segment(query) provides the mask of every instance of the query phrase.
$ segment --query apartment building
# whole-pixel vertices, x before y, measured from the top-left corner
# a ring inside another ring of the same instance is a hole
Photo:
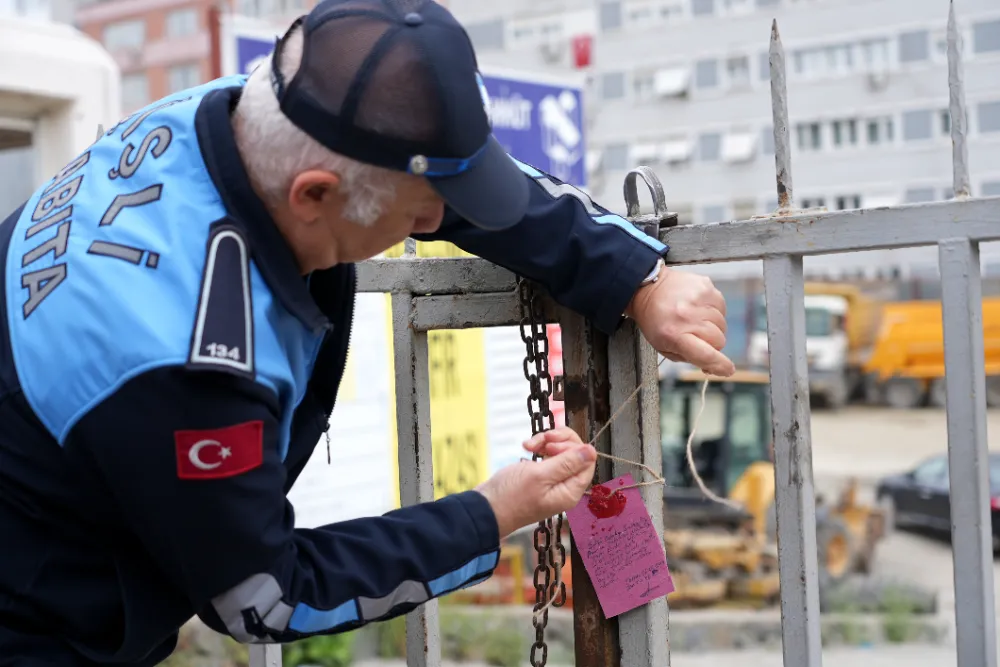
[[[102,43],[115,59],[121,69],[122,113],[126,114],[162,96],[210,80],[218,71],[214,68],[212,45],[212,10],[229,11],[251,17],[290,21],[313,6],[316,0],[80,0],[77,7],[75,22],[80,29]]]
[[[688,224],[744,218],[776,209],[768,48],[772,20],[777,18],[787,59],[795,199],[798,206],[847,209],[951,198],[951,153],[946,34],[949,0],[513,0],[503,3],[451,0],[452,9],[468,27],[483,63],[543,70],[581,70],[587,81],[586,121],[589,191],[604,205],[622,212],[621,184],[627,170],[640,163],[653,167],[664,183],[670,208]],[[974,195],[1000,195],[1000,6],[996,0],[955,0],[963,42],[970,136],[969,154]],[[934,252],[902,251],[892,255],[904,264],[935,259]],[[584,37],[591,43],[587,57],[581,61],[578,45]],[[812,264],[842,264],[851,260],[830,258]],[[1000,256],[988,247],[983,256]]]

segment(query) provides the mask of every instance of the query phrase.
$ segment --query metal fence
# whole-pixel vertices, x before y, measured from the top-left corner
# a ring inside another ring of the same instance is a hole
[[[631,220],[670,245],[669,263],[676,265],[763,259],[769,345],[784,665],[814,667],[822,664],[816,531],[804,319],[803,257],[807,255],[937,245],[942,286],[958,667],[995,667],[997,663],[987,449],[980,242],[1000,240],[1000,198],[970,198],[966,115],[959,35],[952,6],[948,22],[949,87],[955,197],[949,201],[850,211],[799,210],[794,207],[784,54],[776,22],[772,25],[770,62],[779,211],[746,221],[672,227],[657,183],[653,182],[655,213],[640,217],[637,205],[629,205]],[[416,259],[411,242],[408,254],[400,259],[367,261],[359,265],[360,291],[392,294],[400,486],[403,505],[433,500],[427,334],[429,330],[518,325],[524,316],[515,275],[478,258]],[[566,421],[579,433],[590,438],[637,385],[656,374],[656,355],[630,322],[609,339],[591,328],[589,323],[540,294],[535,298],[541,318],[562,324]],[[577,553],[572,549],[576,665],[580,667],[664,667],[669,664],[668,612],[665,598],[607,621]],[[599,450],[660,469],[658,390],[650,383],[595,444]],[[407,616],[407,665],[433,667],[442,661],[437,602],[432,601]],[[254,646],[250,657],[253,667],[281,665],[278,646]],[[662,501],[658,486],[641,489],[657,529],[663,532]],[[637,179],[650,173],[640,167],[626,181],[626,198],[635,203]],[[627,471],[601,458],[597,475],[603,480]],[[532,663],[543,664],[540,642],[532,648]]]

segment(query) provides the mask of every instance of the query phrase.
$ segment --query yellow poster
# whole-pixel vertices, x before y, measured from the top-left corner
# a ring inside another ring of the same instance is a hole
[[[484,335],[482,329],[433,331],[428,334],[428,346],[432,450],[433,456],[435,499],[471,489],[488,477],[488,446],[486,428],[486,381]],[[397,435],[395,413],[395,394],[393,381],[390,396],[391,449],[393,472],[392,480],[396,508],[400,503],[398,481]],[[417,243],[417,255],[421,257],[469,256],[463,251],[447,242]],[[392,327],[391,296],[386,294],[386,306],[390,363],[392,369]],[[386,257],[399,257],[404,249],[401,243],[387,252]]]

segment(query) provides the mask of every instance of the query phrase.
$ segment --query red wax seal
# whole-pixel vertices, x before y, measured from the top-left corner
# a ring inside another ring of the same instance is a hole
[[[626,498],[622,490],[617,490],[612,493],[608,487],[601,485],[595,485],[591,490],[588,504],[588,508],[597,518],[611,518],[619,515],[623,512],[626,502]]]

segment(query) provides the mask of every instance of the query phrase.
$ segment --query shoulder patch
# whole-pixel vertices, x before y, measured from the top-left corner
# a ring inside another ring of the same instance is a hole
[[[193,368],[226,369],[248,377],[254,378],[254,334],[249,245],[240,230],[232,225],[216,223],[209,237],[197,311],[191,339],[191,346],[187,366]]]

